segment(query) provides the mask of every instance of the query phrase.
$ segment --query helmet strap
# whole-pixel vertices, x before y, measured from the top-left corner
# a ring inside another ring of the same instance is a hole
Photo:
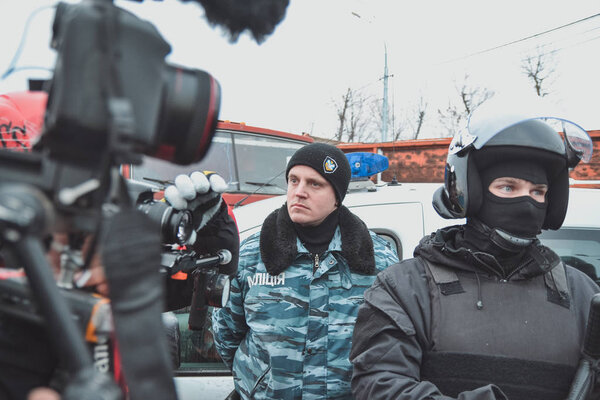
[[[474,217],[468,218],[468,224],[485,237],[498,249],[507,254],[513,254],[518,253],[535,242],[536,238],[526,238],[520,237],[497,228],[491,228],[478,218]]]
[[[506,232],[500,229],[496,228],[491,230],[490,235],[490,240],[497,246],[502,249],[507,251],[512,252],[518,251],[531,245],[535,240],[535,238],[523,238]]]

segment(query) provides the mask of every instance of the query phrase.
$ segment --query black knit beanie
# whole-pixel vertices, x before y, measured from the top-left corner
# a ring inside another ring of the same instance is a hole
[[[351,171],[350,166],[345,154],[335,146],[323,143],[312,143],[301,148],[295,152],[288,163],[286,171],[286,181],[291,168],[297,165],[305,165],[314,169],[332,185],[336,195],[336,200],[341,204],[346,194],[351,176]]]

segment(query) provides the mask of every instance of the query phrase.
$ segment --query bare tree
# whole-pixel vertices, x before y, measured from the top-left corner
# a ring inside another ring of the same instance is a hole
[[[544,52],[542,47],[538,47],[535,55],[529,55],[522,60],[521,68],[526,75],[532,82],[537,96],[542,97],[546,96],[551,92],[548,90],[549,78],[556,72],[555,65],[554,52],[552,51]]]
[[[446,110],[438,109],[438,115],[441,124],[446,127],[449,135],[452,136],[463,123],[468,119],[475,109],[493,96],[494,92],[485,88],[474,86],[469,82],[469,75],[465,75],[462,84],[456,87],[460,100],[458,105],[449,100]]]
[[[347,122],[347,131],[348,135],[347,142],[363,141],[365,136],[365,128],[368,126],[369,122],[364,115],[364,111],[366,100],[361,96],[355,96],[351,104],[350,113],[350,117]]]
[[[392,141],[396,141],[401,140],[402,136],[406,129],[406,127],[404,121],[400,119],[397,122],[395,115],[395,111],[392,107],[392,113],[391,117],[392,121]]]
[[[452,136],[458,129],[461,124],[466,117],[462,111],[449,101],[447,106],[445,110],[439,109],[437,110],[440,123],[446,128],[447,132],[447,136]]]
[[[402,139],[402,135],[405,131],[405,127],[401,125],[399,125],[393,129],[393,136],[392,141],[398,141]]]
[[[342,139],[346,123],[346,116],[349,107],[351,103],[352,95],[352,89],[348,88],[345,95],[342,98],[340,103],[336,103],[336,110],[338,118],[338,127],[336,136],[336,140],[341,141]]]
[[[411,125],[413,127],[411,139],[417,139],[420,135],[423,124],[424,124],[427,113],[428,104],[421,95],[415,109],[415,119]]]
[[[416,105],[412,106],[408,112],[401,112],[399,118],[396,111],[393,106],[388,117],[388,124],[391,128],[391,141],[417,139],[426,120],[428,103],[421,95]],[[371,113],[372,117],[371,122],[373,129],[369,130],[374,134],[370,135],[375,137],[374,133],[378,133],[382,131],[383,120],[382,117],[382,103],[379,101],[371,103]]]
[[[369,97],[366,97],[359,91],[348,88],[345,94],[336,105],[338,120],[338,127],[336,135],[336,140],[341,141],[345,140],[349,142],[358,142],[370,140],[372,136],[371,128],[372,126],[372,117],[367,112],[371,101]]]
[[[383,130],[383,104],[380,97],[377,101],[370,102],[370,118],[369,123],[370,129],[369,140],[374,141],[381,141],[381,137]],[[387,118],[387,126],[392,128],[392,136],[393,140],[398,140],[399,135],[403,132],[403,127],[396,127],[395,116],[393,110],[392,113],[388,113]]]

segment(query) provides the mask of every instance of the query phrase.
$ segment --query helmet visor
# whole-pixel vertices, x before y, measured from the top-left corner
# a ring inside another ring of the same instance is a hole
[[[562,131],[569,146],[577,152],[582,162],[588,163],[591,159],[593,151],[593,143],[588,133],[578,125],[569,121],[560,119],[562,127]]]
[[[554,116],[536,106],[531,113],[506,113],[498,112],[498,108],[482,105],[470,118],[466,129],[461,132],[456,142],[464,147],[470,144],[476,149],[480,149],[496,135],[504,130],[525,122],[536,120],[544,122],[560,135],[565,143],[565,149],[560,149],[550,143],[542,143],[533,136],[524,135],[515,145],[545,149],[554,152],[565,153],[570,165],[576,165],[580,160],[586,163],[590,161],[593,150],[593,144],[589,135],[581,126],[570,120]],[[458,147],[454,152],[460,151]]]

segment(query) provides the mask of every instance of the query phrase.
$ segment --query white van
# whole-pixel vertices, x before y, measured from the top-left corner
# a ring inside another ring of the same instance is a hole
[[[440,217],[431,206],[433,192],[442,185],[438,183],[412,183],[376,185],[368,181],[363,185],[352,181],[350,190],[342,203],[362,219],[370,229],[395,245],[400,259],[411,258],[413,250],[423,236],[445,226],[464,223],[464,220],[447,220]],[[595,267],[595,271],[600,277],[600,189],[571,188],[568,211],[562,227],[559,231],[544,231],[540,238],[547,245],[572,262],[576,261],[572,257],[578,257]],[[234,210],[242,240],[259,230],[265,217],[272,211],[281,206],[286,200],[286,196],[279,196]]]

